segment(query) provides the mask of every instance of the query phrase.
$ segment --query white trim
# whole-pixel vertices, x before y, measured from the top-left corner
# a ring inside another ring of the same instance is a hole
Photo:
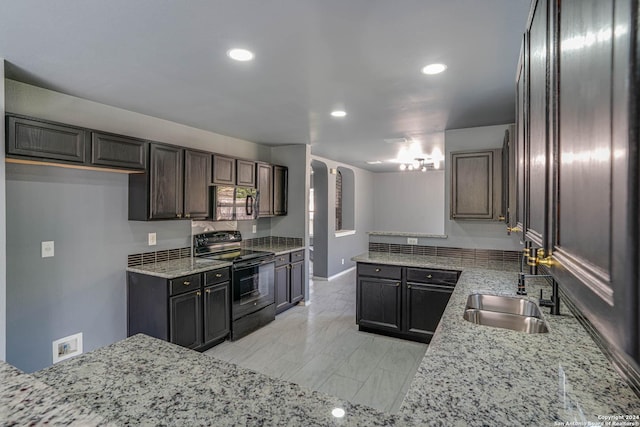
[[[335,232],[335,237],[341,237],[350,235],[354,235],[356,232],[356,230],[340,230]]]
[[[313,275],[312,280],[319,281],[331,281],[335,279],[348,273],[356,268],[356,266],[353,266],[327,278],[314,276]]]

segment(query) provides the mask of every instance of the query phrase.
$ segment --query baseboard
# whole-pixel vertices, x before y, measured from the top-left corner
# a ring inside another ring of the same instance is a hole
[[[356,268],[356,266],[352,266],[354,267],[349,268],[338,273],[327,278],[317,276],[313,276],[312,279],[316,281],[331,281],[350,272]]]

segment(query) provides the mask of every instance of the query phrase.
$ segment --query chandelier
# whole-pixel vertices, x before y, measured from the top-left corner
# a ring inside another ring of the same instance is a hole
[[[416,158],[410,162],[404,162],[400,164],[400,170],[405,171],[420,171],[425,172],[430,169],[434,170],[435,169],[439,169],[439,162],[428,159],[422,158]]]

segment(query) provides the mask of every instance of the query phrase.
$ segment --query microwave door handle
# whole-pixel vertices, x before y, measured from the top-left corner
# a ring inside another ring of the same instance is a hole
[[[246,215],[250,217],[253,215],[253,197],[249,195],[249,196],[246,197],[245,202],[245,207]]]

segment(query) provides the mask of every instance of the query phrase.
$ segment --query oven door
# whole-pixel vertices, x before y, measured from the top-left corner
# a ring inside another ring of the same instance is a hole
[[[260,261],[248,261],[234,264],[233,269],[233,285],[232,283],[233,297],[232,312],[234,320],[261,309],[269,305],[275,303],[274,286],[275,262],[273,258]]]

